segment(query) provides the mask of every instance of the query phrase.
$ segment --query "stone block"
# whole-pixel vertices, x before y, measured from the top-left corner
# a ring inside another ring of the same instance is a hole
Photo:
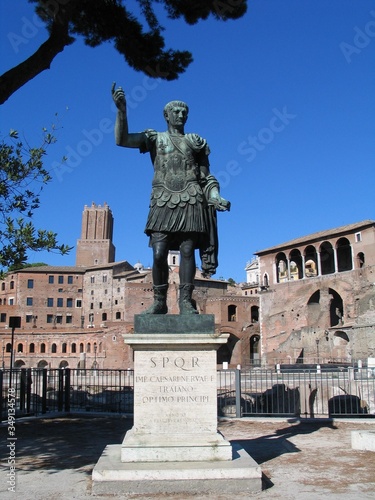
[[[355,430],[351,432],[351,439],[352,449],[367,451],[371,451],[375,452],[375,430]]]
[[[188,333],[193,334],[214,334],[215,328],[214,315],[161,315],[139,314],[134,316],[134,333],[139,334],[184,334]]]
[[[199,494],[216,494],[220,496],[224,494],[229,498],[237,493],[256,493],[261,491],[261,468],[239,444],[235,443],[233,447],[233,460],[216,462],[205,461],[191,462],[125,463],[120,460],[120,445],[108,445],[93,470],[93,495],[110,494],[114,495],[129,494],[139,494],[139,495],[168,493],[181,494],[188,496]]]

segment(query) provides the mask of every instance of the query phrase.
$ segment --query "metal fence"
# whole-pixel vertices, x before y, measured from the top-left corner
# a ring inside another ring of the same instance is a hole
[[[128,414],[133,414],[133,370],[104,370],[54,369],[31,369],[10,370],[0,371],[1,400],[0,404],[1,420],[7,419],[9,403],[10,398],[15,411],[15,416],[36,415],[54,412],[90,411],[114,412]]]
[[[302,418],[357,416],[375,417],[375,374],[372,370],[351,368],[341,372],[321,372],[314,370],[286,373],[278,370],[221,370],[217,372],[217,387],[218,415],[230,417],[269,416],[298,416]],[[7,420],[10,408],[14,417],[60,412],[112,412],[133,415],[133,397],[134,375],[133,370],[34,369],[29,369],[0,370],[0,402],[1,420]]]
[[[329,371],[312,370],[286,373],[281,371],[263,370],[227,370],[218,372],[218,405],[219,415],[236,417],[255,416],[296,416],[304,418],[344,417],[375,417],[375,375],[373,371],[365,369],[350,369],[340,371]]]

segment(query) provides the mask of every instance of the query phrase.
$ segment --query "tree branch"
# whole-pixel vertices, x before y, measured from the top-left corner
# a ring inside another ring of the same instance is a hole
[[[23,62],[6,72],[0,78],[0,104],[2,104],[15,92],[25,84],[43,71],[49,69],[53,60],[57,54],[63,51],[65,47],[73,43],[75,39],[69,35],[69,26],[68,22],[62,23],[57,21],[52,24],[49,38],[40,46],[36,52]]]

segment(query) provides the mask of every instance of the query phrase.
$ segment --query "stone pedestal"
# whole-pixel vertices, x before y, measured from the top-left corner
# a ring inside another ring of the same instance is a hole
[[[192,318],[180,316],[139,316],[135,323],[135,334],[125,338],[125,343],[130,344],[134,351],[134,425],[132,430],[126,434],[122,447],[121,462],[159,462],[232,460],[232,447],[217,431],[217,406],[216,351],[222,344],[227,342],[228,335],[215,336],[213,316],[193,316]],[[170,333],[153,333],[163,329],[173,331]],[[182,333],[172,333],[177,331],[186,330]],[[198,332],[205,329],[206,333]]]
[[[134,426],[127,433],[122,444],[107,447],[93,472],[94,492],[115,492],[119,481],[126,481],[127,486],[138,492],[152,490],[167,491],[167,482],[171,491],[188,491],[192,480],[203,479],[207,488],[212,489],[216,480],[226,480],[227,489],[233,481],[233,493],[238,482],[247,490],[258,491],[261,487],[261,469],[243,449],[234,449],[217,430],[217,349],[227,342],[229,334],[215,335],[213,315],[180,316],[176,315],[135,315],[135,334],[124,336],[124,341],[134,349]]]

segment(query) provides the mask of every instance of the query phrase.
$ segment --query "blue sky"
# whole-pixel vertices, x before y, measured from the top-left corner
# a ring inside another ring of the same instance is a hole
[[[180,21],[163,20],[167,47],[192,51],[194,61],[183,75],[174,82],[151,80],[129,68],[110,43],[92,50],[79,39],[55,58],[49,71],[45,71],[14,94],[0,109],[0,134],[3,138],[12,127],[34,145],[40,144],[41,128],[56,124],[58,142],[49,148],[45,163],[54,178],[42,193],[42,204],[35,217],[35,225],[57,231],[60,242],[75,246],[80,234],[83,205],[108,203],[115,217],[114,240],[117,259],[152,265],[152,257],[144,231],[153,171],[149,157],[134,150],[115,147],[113,134],[115,115],[110,92],[113,80],[124,88],[128,96],[129,131],[137,132],[147,128],[166,129],[162,111],[166,102],[175,99],[185,100],[191,109],[185,131],[198,133],[209,142],[211,170],[220,179],[222,196],[232,201],[232,212],[218,214],[220,243],[218,276],[245,282],[245,266],[256,251],[314,232],[374,218],[375,22],[375,3],[371,0],[250,0],[247,13],[242,19],[225,23],[209,20],[191,27]],[[46,38],[46,32],[37,21],[31,3],[21,0],[17,2],[1,2],[1,73],[27,58]],[[32,253],[30,262],[44,261],[52,265],[75,265],[75,250],[68,256]],[[61,166],[62,156],[68,156],[67,169]]]

